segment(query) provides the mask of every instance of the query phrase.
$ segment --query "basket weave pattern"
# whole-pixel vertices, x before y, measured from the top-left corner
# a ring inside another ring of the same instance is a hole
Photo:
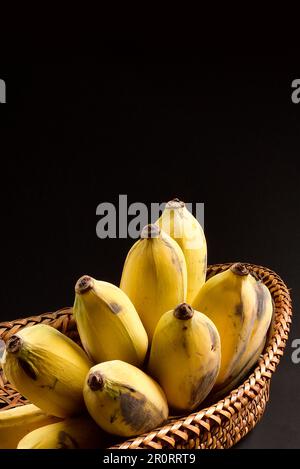
[[[118,444],[112,447],[117,449],[160,449],[164,448],[173,449],[199,449],[230,448],[248,433],[256,424],[262,416],[269,398],[270,381],[283,353],[288,337],[292,313],[291,300],[289,292],[286,286],[279,276],[268,268],[246,264],[252,274],[257,278],[261,279],[270,290],[275,306],[275,311],[271,331],[264,352],[252,374],[237,388],[221,400],[211,406],[189,415],[170,418],[167,424],[151,432]],[[0,338],[6,342],[11,336],[23,328],[40,323],[49,324],[79,343],[80,341],[71,308],[66,308],[54,313],[49,313],[9,322],[0,322]],[[28,403],[5,379],[0,369],[0,410],[7,409]],[[212,265],[208,267],[208,278],[229,268],[233,263]]]

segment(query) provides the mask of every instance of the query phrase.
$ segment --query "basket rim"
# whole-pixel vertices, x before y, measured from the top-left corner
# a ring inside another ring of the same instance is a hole
[[[225,396],[209,406],[187,415],[169,418],[166,424],[148,433],[132,438],[110,447],[110,449],[132,449],[145,447],[155,449],[161,449],[164,444],[176,448],[176,437],[183,443],[187,440],[189,431],[193,432],[195,438],[200,432],[200,428],[209,432],[212,425],[217,425],[221,426],[223,421],[231,418],[257,396],[262,389],[268,386],[270,380],[278,365],[286,345],[292,317],[292,303],[288,287],[277,273],[266,267],[245,262],[243,263],[256,278],[261,280],[270,290],[274,303],[273,331],[269,337],[263,353],[252,373],[247,376],[242,383]],[[66,330],[72,314],[72,308],[67,307],[52,313],[47,313],[22,319],[4,322],[0,322],[0,339],[11,336],[18,329],[42,322],[51,324],[55,321],[55,327],[59,326],[62,331]],[[208,265],[208,279],[217,273],[227,270],[235,262]],[[75,321],[73,320],[74,331],[76,328]],[[233,444],[241,438],[237,437]]]

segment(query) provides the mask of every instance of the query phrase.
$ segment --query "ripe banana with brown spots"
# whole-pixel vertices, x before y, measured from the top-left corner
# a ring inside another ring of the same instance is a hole
[[[226,386],[219,389],[219,391],[213,392],[209,395],[210,402],[214,402],[228,393],[239,386],[249,373],[253,367],[257,364],[262,355],[262,354],[266,341],[264,338],[258,349],[254,351],[249,359],[240,370],[239,373],[231,378]]]
[[[269,289],[260,281],[258,281],[255,287],[257,291],[257,306],[254,324],[247,348],[230,376],[228,385],[222,390],[222,394],[230,391],[240,383],[247,375],[258,361],[264,349],[265,344],[268,331],[272,320],[274,309],[273,301]]]
[[[152,430],[163,423],[168,418],[168,407],[166,398],[160,386],[149,376],[139,369],[125,362],[115,360],[102,363],[91,368],[88,374],[84,388],[84,397],[87,409],[92,417],[102,429],[112,434],[128,437],[138,435]]]
[[[63,418],[80,413],[85,408],[82,393],[84,381],[91,364],[90,360],[85,353],[77,344],[54,328],[43,324],[39,324],[24,329],[11,337],[7,343],[3,358],[3,369],[7,378],[19,392],[48,414]]]
[[[210,392],[218,375],[221,359],[221,347],[219,334],[213,322],[205,315],[192,309],[188,304],[182,303],[173,310],[166,312],[159,321],[155,331],[152,343],[148,368],[149,372],[161,385],[166,395],[170,407],[179,411],[191,411],[197,408]]]
[[[244,369],[244,374],[250,369],[248,364],[253,364],[253,357],[258,357],[272,317],[272,300],[269,290],[252,276],[246,266],[240,263],[236,263],[227,270],[212,277],[204,284],[193,303],[193,307],[208,316],[215,324],[219,332],[221,340],[221,365],[219,374],[214,388],[214,392],[227,389],[236,378]]]
[[[103,432],[89,416],[83,416],[85,417],[69,418],[60,422],[44,426],[27,434],[19,442],[17,449],[96,449],[105,447],[105,437]]]
[[[244,376],[257,360],[263,349],[265,343],[267,331],[268,331],[271,321],[273,312],[273,304],[271,295],[269,289],[261,281],[257,281],[254,285],[257,303],[256,306],[256,311],[254,323],[247,347],[232,372],[232,376],[234,377],[242,371]],[[257,357],[255,361],[253,357]]]
[[[127,294],[135,306],[140,316],[146,330],[151,341],[157,323],[161,316],[167,311],[174,308],[178,304],[186,300],[187,286],[187,275],[186,262],[182,251],[179,245],[168,235],[161,230],[156,224],[146,226],[142,231],[141,237],[133,246],[128,254],[124,266],[120,286],[123,291]]]
[[[167,203],[161,216],[157,221],[158,226],[178,243],[182,250],[185,257],[187,268],[187,303],[191,303],[194,299],[199,290],[206,280],[207,260],[207,246],[205,236],[202,228],[199,222],[189,211],[184,203],[178,199],[174,199]]]
[[[85,275],[78,280],[75,287],[76,294],[73,312],[83,346],[88,354],[95,363],[116,359],[123,360],[134,365],[139,366],[143,363],[148,347],[148,337],[143,325],[134,306],[128,297],[121,289],[110,283],[102,281],[98,281],[89,276]]]

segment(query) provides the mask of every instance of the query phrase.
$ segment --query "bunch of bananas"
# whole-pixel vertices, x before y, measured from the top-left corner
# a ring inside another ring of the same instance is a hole
[[[120,287],[84,274],[76,283],[73,313],[81,340],[82,348],[60,332],[47,325],[37,325],[21,330],[8,340],[2,362],[3,369],[7,378],[32,404],[0,412],[0,448],[94,448],[108,445],[110,435],[129,437],[147,432],[163,424],[168,418],[169,410],[182,413],[193,411],[207,398],[216,398],[233,388],[249,371],[257,361],[265,345],[266,335],[272,319],[273,307],[270,291],[264,284],[254,278],[244,264],[237,263],[206,281],[207,253],[206,240],[201,226],[181,201],[175,199],[168,203],[157,222],[143,228],[140,238],[129,251],[122,272]]]

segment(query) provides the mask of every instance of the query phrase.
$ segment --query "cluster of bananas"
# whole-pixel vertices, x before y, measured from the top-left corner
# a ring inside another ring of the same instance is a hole
[[[193,411],[209,396],[214,398],[233,388],[253,366],[263,350],[273,311],[272,298],[266,286],[251,275],[245,265],[237,263],[229,269],[206,280],[207,256],[206,240],[201,226],[180,200],[176,199],[168,203],[160,219],[142,230],[140,238],[129,251],[123,269],[120,287],[85,275],[78,280],[75,287],[75,301],[73,311],[83,348],[52,327],[42,324],[23,329],[8,340],[2,363],[6,378],[33,403],[0,413],[0,447],[37,448],[88,448],[106,446],[108,434],[129,437],[147,432],[164,423],[168,417],[170,408],[173,412],[182,413]]]

